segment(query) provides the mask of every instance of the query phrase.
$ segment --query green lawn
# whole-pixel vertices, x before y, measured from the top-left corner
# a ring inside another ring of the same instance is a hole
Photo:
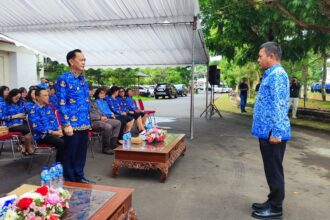
[[[248,100],[248,104],[246,108],[247,113],[241,113],[237,102],[232,98],[226,94],[227,95],[221,95],[215,102],[215,104],[219,109],[221,111],[244,115],[251,117],[252,117],[253,113],[252,103],[254,103],[254,99],[250,98]],[[328,131],[330,131],[330,123],[327,123],[302,119],[294,119],[290,118],[291,124],[294,125],[301,126]],[[322,101],[314,100],[308,100],[306,107],[310,108],[314,108],[323,107],[320,109],[325,109],[330,110],[330,102],[328,101],[324,103]],[[303,103],[302,102],[301,100],[299,106]]]
[[[133,96],[133,99],[137,101],[138,99],[142,99],[140,100],[144,101],[154,100],[154,98],[152,97],[137,96]]]

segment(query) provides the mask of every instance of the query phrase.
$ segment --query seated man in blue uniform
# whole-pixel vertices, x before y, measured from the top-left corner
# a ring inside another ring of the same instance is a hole
[[[32,132],[33,138],[37,143],[42,144],[48,144],[53,146],[57,149],[56,158],[56,162],[63,162],[64,140],[60,137],[63,137],[63,133],[59,125],[56,117],[49,103],[49,95],[47,90],[43,88],[39,88],[35,91],[35,95],[37,103],[30,109],[29,116],[29,122],[32,128]]]
[[[47,79],[45,77],[41,77],[40,79],[41,83],[39,84],[38,85],[39,88],[48,88],[49,86],[47,82]]]
[[[81,50],[75,49],[67,54],[66,59],[69,66],[70,70],[62,74],[57,80],[57,85],[56,92],[61,122],[64,129],[64,141],[65,147],[63,169],[64,167],[64,177],[66,181],[78,182],[90,184],[96,183],[85,178],[84,173],[84,168],[87,154],[88,136],[88,131],[91,127],[89,114],[90,110],[90,101],[88,85],[83,74],[85,65],[85,58]]]

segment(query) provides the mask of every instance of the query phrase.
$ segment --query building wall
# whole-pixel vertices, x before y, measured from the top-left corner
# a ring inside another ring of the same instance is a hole
[[[37,74],[37,58],[34,52],[24,48],[25,47],[18,47],[12,44],[0,43],[0,85],[6,85],[12,88],[26,87],[27,88],[32,85],[36,85],[38,83]]]

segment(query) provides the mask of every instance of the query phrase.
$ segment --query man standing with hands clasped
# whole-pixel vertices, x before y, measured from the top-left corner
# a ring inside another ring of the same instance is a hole
[[[84,175],[84,168],[86,160],[88,139],[88,131],[90,128],[90,118],[89,114],[90,108],[90,99],[88,86],[83,74],[85,65],[85,58],[81,50],[77,49],[69,52],[66,57],[70,70],[59,77],[57,81],[57,87],[56,91],[61,119],[61,123],[64,129],[64,143],[65,147],[63,169],[64,167],[64,177],[66,181],[78,182],[92,184],[95,182],[86,179]]]
[[[290,122],[288,118],[290,92],[288,75],[281,65],[280,60],[282,51],[280,45],[274,42],[266,42],[260,46],[258,61],[259,65],[264,72],[262,80],[256,100],[254,111],[252,130],[252,135],[259,137],[259,143],[263,161],[265,174],[270,191],[267,201],[263,203],[256,203],[252,204],[253,211],[252,216],[259,219],[266,219],[281,218],[283,214],[282,206],[285,194],[284,174],[282,164],[287,142],[290,138]]]

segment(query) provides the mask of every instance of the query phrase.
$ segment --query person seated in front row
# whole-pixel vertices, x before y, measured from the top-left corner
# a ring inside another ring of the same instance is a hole
[[[144,141],[146,138],[146,132],[144,124],[142,118],[146,115],[142,112],[138,112],[138,108],[134,105],[134,101],[131,97],[132,95],[132,90],[131,92],[131,96],[128,96],[128,98],[125,94],[125,89],[121,87],[119,89],[119,95],[117,99],[119,100],[121,107],[121,109],[127,113],[127,114],[135,119],[139,133],[139,135]]]
[[[137,113],[141,115],[142,122],[145,127],[146,123],[146,122],[148,118],[148,114],[143,111],[142,111],[136,106],[134,101],[132,97],[133,95],[133,90],[131,88],[127,88],[125,93],[126,101],[128,107],[130,111],[134,111],[134,113]]]
[[[36,86],[31,86],[27,95],[25,104],[24,109],[25,107],[25,113],[28,114],[33,106],[36,104],[35,91],[39,88]]]
[[[52,106],[53,108],[53,110],[57,110],[58,108],[58,102],[57,98],[55,94],[55,90],[54,86],[50,86],[49,89],[50,89],[49,102]]]
[[[120,143],[122,143],[122,141],[124,133],[130,133],[133,125],[134,123],[134,118],[130,116],[124,111],[121,108],[119,100],[117,98],[119,89],[117,86],[113,86],[109,89],[108,94],[109,98],[108,98],[107,102],[109,106],[111,111],[115,114],[116,119],[120,120],[121,122],[121,128],[119,136]]]
[[[91,102],[91,110],[90,115],[92,122],[92,129],[96,131],[102,131],[102,153],[111,155],[114,153],[113,150],[117,145],[118,137],[120,132],[121,124],[120,120],[117,120],[115,115],[110,109],[106,101],[104,100],[105,96],[105,92],[102,88],[98,88],[94,94],[94,99],[96,100]]]
[[[52,108],[49,104],[49,95],[48,91],[44,88],[39,88],[35,91],[36,103],[30,110],[29,114],[29,122],[32,128],[33,138],[38,144],[45,144],[53,146],[57,149],[56,156],[56,162],[60,162],[63,163],[64,151],[64,146],[63,133]]]
[[[21,132],[23,136],[23,144],[20,149],[23,155],[28,155],[33,154],[33,149],[31,144],[32,136],[29,129],[27,124],[23,122],[26,117],[25,111],[23,105],[20,104],[20,101],[21,93],[19,89],[14,89],[9,92],[7,99],[6,97],[6,104],[5,109],[3,113],[3,117],[5,124],[9,129],[9,132]]]

